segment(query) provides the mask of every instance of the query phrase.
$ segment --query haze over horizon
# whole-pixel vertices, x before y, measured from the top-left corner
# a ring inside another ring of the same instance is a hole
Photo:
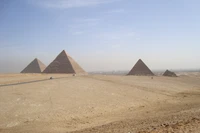
[[[200,69],[200,41],[199,37],[200,33],[200,23],[199,10],[200,1],[196,0],[119,0],[19,0],[13,1],[1,0],[0,5],[0,73],[18,73],[28,65],[34,58],[38,58],[47,66],[63,49],[84,69],[88,72],[95,71],[130,70],[140,57],[148,66],[151,70],[162,69]]]

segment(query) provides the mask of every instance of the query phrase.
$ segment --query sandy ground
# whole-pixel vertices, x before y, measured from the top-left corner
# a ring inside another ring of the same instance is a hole
[[[185,74],[184,74],[177,78],[164,77],[158,76],[151,79],[151,77],[135,76],[118,76],[92,75],[80,76],[64,75],[32,74],[5,74],[0,75],[0,132],[5,133],[105,133],[161,133],[165,132],[190,133],[200,133],[200,74]],[[48,79],[53,76],[53,80]]]

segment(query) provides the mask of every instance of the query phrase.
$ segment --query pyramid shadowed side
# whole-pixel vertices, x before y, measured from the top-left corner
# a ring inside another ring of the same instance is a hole
[[[20,72],[22,73],[41,73],[46,67],[40,60],[36,58],[37,59],[35,59],[25,68]]]
[[[53,63],[52,61],[48,67],[47,65],[47,68],[42,72],[45,73],[65,73],[69,74],[80,73],[85,73],[85,72],[72,58],[68,56],[64,50],[54,59]]]
[[[149,76],[153,76],[154,74],[153,73],[141,59],[140,58],[128,74],[129,75],[134,75]]]

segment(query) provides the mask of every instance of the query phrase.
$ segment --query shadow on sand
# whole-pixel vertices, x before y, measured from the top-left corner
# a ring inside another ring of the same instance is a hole
[[[24,82],[14,83],[8,84],[0,85],[0,89],[2,87],[12,86],[19,85],[32,83],[41,82],[45,81],[59,79],[68,78],[70,77],[58,77],[60,78],[47,79],[37,80]]]

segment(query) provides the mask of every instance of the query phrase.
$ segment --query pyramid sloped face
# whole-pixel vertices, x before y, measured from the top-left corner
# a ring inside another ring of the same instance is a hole
[[[46,66],[46,65],[41,62],[41,61],[37,59],[40,70],[42,72],[45,70]]]
[[[84,73],[82,74],[86,73],[79,65],[78,63],[69,56],[68,57],[70,62],[76,74],[77,73]]]
[[[177,77],[177,75],[175,73],[168,70],[167,69],[163,75],[164,76],[173,77]]]
[[[129,75],[134,75],[149,76],[153,76],[154,74],[152,72],[140,58],[138,61],[128,74]]]
[[[75,73],[85,73],[85,72],[72,58],[68,56],[64,50],[56,57],[56,59],[42,72],[47,73],[66,73],[70,74]]]
[[[46,67],[41,61],[36,58],[37,59],[34,59],[24,70],[23,69],[21,73],[41,73]]]

